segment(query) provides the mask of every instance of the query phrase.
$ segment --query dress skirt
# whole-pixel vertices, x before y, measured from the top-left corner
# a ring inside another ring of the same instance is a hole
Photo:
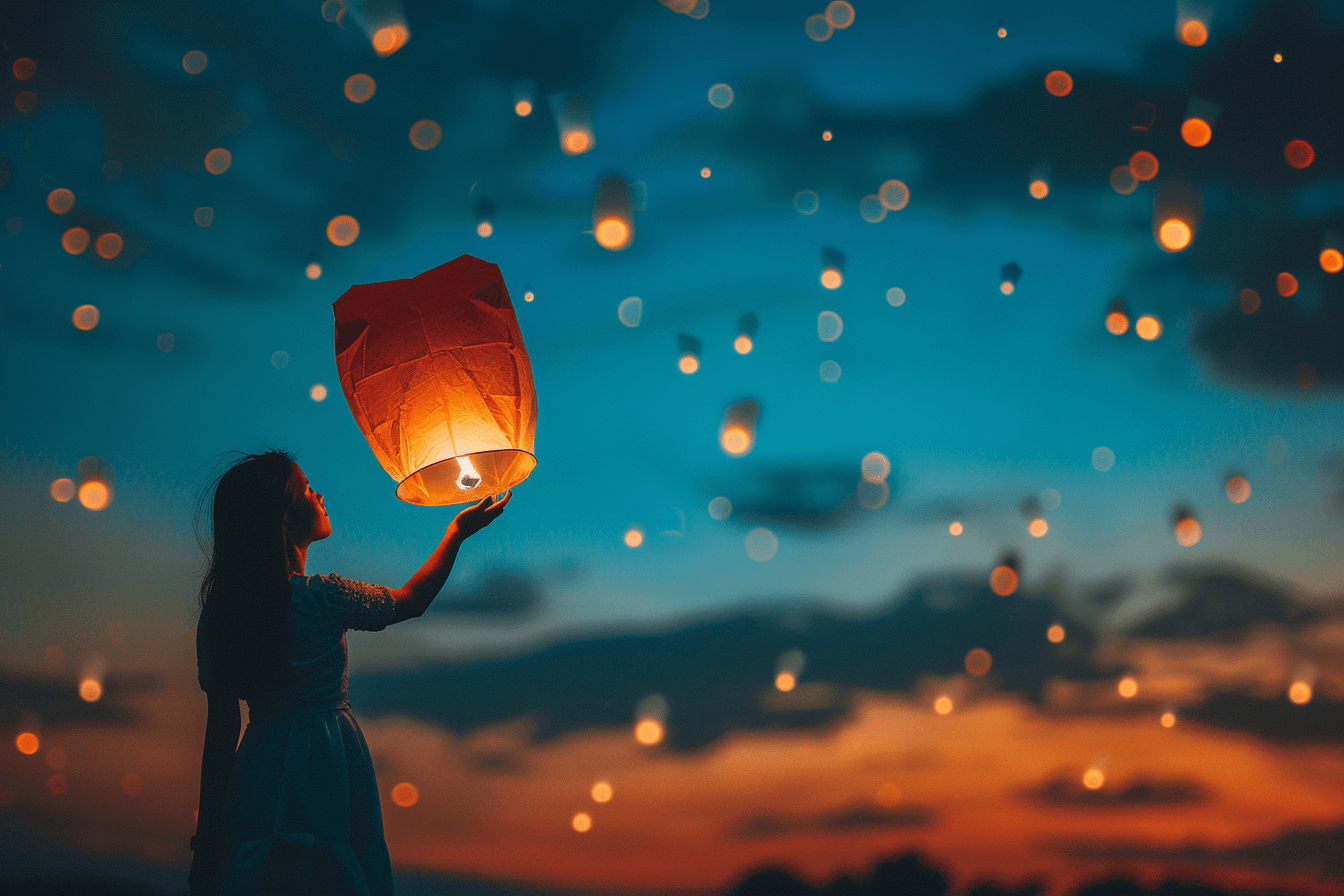
[[[348,706],[317,710],[305,708],[269,717],[250,719],[238,750],[227,793],[227,835],[230,852],[222,896],[252,896],[256,894],[356,894],[360,896],[392,896],[394,891],[390,860],[385,842],[377,783],[368,746]]]

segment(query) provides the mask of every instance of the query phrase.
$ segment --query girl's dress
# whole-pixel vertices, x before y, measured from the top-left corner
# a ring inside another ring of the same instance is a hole
[[[388,589],[335,576],[291,576],[288,622],[288,681],[281,690],[248,704],[248,723],[237,752],[224,803],[228,856],[222,896],[263,893],[308,893],[392,896],[395,889],[385,840],[377,785],[369,749],[348,705],[346,630],[378,631],[394,620],[394,601]],[[198,676],[203,691],[211,689],[210,663],[201,633],[207,621],[204,615],[197,633]]]

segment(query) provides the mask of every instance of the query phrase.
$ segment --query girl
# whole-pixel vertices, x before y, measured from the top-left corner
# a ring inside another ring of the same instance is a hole
[[[485,499],[457,514],[432,554],[406,584],[394,590],[331,575],[305,576],[308,545],[332,534],[323,499],[286,452],[272,451],[246,457],[219,478],[213,499],[213,553],[200,592],[202,610],[197,632],[198,676],[209,703],[190,884],[193,894],[311,893],[391,896],[394,886],[383,831],[378,791],[369,751],[348,703],[346,629],[376,630],[423,614],[445,583],[463,541],[500,516],[512,495]],[[249,724],[239,744],[239,699],[248,700]]]

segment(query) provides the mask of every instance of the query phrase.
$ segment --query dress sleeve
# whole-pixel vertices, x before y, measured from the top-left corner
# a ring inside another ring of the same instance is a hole
[[[309,588],[319,592],[323,597],[328,608],[343,628],[378,632],[394,621],[395,601],[387,587],[355,581],[335,575],[320,575],[309,577]]]

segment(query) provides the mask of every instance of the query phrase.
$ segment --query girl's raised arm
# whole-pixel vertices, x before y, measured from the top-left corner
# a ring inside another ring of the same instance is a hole
[[[394,623],[422,615],[438,594],[449,576],[462,542],[488,525],[501,514],[511,498],[511,491],[497,501],[492,495],[461,511],[449,525],[437,547],[416,573],[402,587],[391,590],[395,603]]]

